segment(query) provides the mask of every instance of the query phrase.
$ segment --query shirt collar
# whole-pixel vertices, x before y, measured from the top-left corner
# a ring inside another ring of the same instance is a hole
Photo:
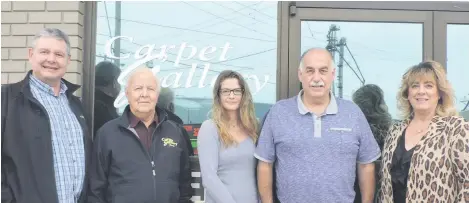
[[[32,74],[30,74],[30,84],[40,90],[47,93],[55,96],[55,94],[53,88],[47,84],[37,78]],[[62,80],[60,82],[60,89],[59,94],[64,94],[68,89],[68,88]]]
[[[338,106],[335,97],[330,92],[329,94],[330,96],[330,100],[329,104],[326,109],[326,114],[337,114],[338,110]],[[301,90],[298,95],[297,98],[298,109],[300,114],[304,115],[311,112],[307,109],[302,100],[301,97],[304,93],[304,92],[305,91]]]
[[[135,128],[139,122],[143,122],[142,123],[144,122],[142,121],[138,118],[130,111],[129,110],[129,115],[128,113],[130,124],[129,122],[129,126],[132,128]],[[157,123],[158,121],[157,122],[158,115],[157,117],[157,113],[155,110],[155,116],[152,122]]]

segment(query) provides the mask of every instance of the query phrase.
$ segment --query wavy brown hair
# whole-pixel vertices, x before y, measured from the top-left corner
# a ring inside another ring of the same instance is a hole
[[[238,118],[242,126],[241,127],[248,132],[248,136],[250,136],[255,143],[258,137],[257,133],[258,127],[258,122],[255,115],[254,106],[252,96],[246,82],[242,76],[237,72],[229,70],[226,70],[221,72],[216,81],[213,89],[213,93],[212,118],[217,127],[218,132],[224,146],[227,147],[237,144],[234,139],[228,130],[228,117],[226,111],[221,103],[220,93],[221,87],[221,83],[227,79],[233,78],[238,80],[240,87],[243,91],[238,112]]]
[[[381,150],[382,150],[387,133],[389,129],[392,124],[392,116],[389,114],[387,106],[384,99],[384,93],[382,89],[378,86],[374,84],[368,84],[361,87],[353,93],[352,100],[357,104],[364,114],[370,126],[372,132]]]
[[[425,61],[411,67],[407,71],[403,76],[399,92],[397,96],[398,106],[404,119],[411,119],[413,116],[413,108],[408,100],[408,96],[409,88],[415,81],[421,78],[433,78],[436,82],[440,98],[437,105],[436,110],[436,115],[441,116],[454,116],[458,114],[455,107],[454,102],[454,92],[448,80],[447,81],[446,71],[443,66],[439,63],[434,61],[428,60],[430,61]]]

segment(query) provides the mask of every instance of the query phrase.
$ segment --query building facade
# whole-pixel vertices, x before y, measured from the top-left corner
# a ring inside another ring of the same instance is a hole
[[[426,59],[436,60],[446,67],[449,79],[455,90],[457,110],[468,119],[469,88],[469,67],[466,61],[469,57],[469,3],[463,2],[225,2],[90,2],[73,1],[61,2],[49,1],[22,2],[1,1],[2,17],[2,45],[1,84],[13,83],[23,79],[30,67],[27,59],[27,50],[35,33],[45,27],[53,27],[61,29],[70,35],[72,61],[64,78],[83,87],[76,94],[82,98],[91,127],[97,115],[93,115],[96,85],[102,76],[96,74],[96,65],[103,61],[110,61],[122,70],[121,79],[125,78],[126,71],[138,66],[146,66],[153,69],[163,84],[174,93],[175,112],[184,122],[193,139],[194,149],[198,126],[208,117],[211,104],[211,85],[219,72],[228,69],[239,71],[246,77],[255,102],[256,114],[260,119],[272,104],[279,100],[296,95],[301,88],[297,76],[297,70],[301,53],[311,47],[326,47],[333,53],[338,72],[333,91],[336,96],[350,99],[354,91],[364,84],[372,83],[380,86],[385,91],[385,100],[394,119],[400,119],[395,99],[401,77],[407,68]],[[114,106],[120,113],[126,104],[122,89],[120,97],[115,101]],[[193,187],[201,188],[197,183]],[[204,196],[199,190],[198,195]]]
[[[70,36],[72,61],[68,69],[65,77],[73,83],[82,84],[83,52],[84,15],[85,11],[83,2],[44,2],[38,1],[32,2],[20,1],[22,2],[1,1],[1,9],[2,21],[1,19],[2,49],[2,63],[1,80],[2,84],[16,82],[23,79],[26,72],[31,69],[28,61],[28,53],[27,49],[31,44],[32,37],[42,28],[53,27],[61,29]],[[77,94],[81,95],[81,90]]]

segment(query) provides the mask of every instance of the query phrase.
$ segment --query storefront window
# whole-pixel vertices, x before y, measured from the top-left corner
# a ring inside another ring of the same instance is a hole
[[[301,21],[301,52],[305,51],[311,47],[324,47],[330,49],[334,56],[336,67],[336,77],[332,92],[337,96],[351,101],[353,93],[363,85],[368,84],[374,84],[379,86],[384,92],[384,98],[389,112],[395,120],[401,119],[397,106],[396,98],[400,84],[402,76],[407,69],[416,64],[422,61],[423,48],[423,25],[416,23],[393,23],[359,22],[319,21]]]
[[[455,101],[457,109],[460,113],[463,116],[467,119],[469,119],[469,88],[468,90],[469,84],[467,78],[469,78],[469,69],[467,65],[467,60],[469,56],[469,39],[466,37],[469,36],[469,24],[447,24],[447,61],[448,79],[452,84],[455,91]]]
[[[193,138],[192,145],[196,148],[196,132],[201,123],[209,118],[212,101],[212,85],[220,72],[228,69],[240,72],[246,79],[254,99],[257,118],[261,119],[276,99],[277,45],[277,2],[118,2],[106,2],[102,1],[98,3],[96,58],[96,64],[105,68],[96,68],[96,79],[95,121],[103,120],[102,122],[121,114],[127,104],[123,89],[124,80],[118,81],[119,75],[123,80],[130,70],[139,66],[152,68],[160,80],[167,99],[172,100],[174,113],[184,122],[186,128]],[[110,62],[107,64],[100,63],[104,61]],[[96,125],[95,130],[100,126]]]

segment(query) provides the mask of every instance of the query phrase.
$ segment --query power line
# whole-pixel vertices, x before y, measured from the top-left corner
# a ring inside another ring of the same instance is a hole
[[[306,23],[308,28],[311,35],[311,38],[315,39],[317,38],[314,38],[313,32],[310,27],[308,20]]]
[[[105,13],[107,18],[106,19],[108,27],[110,37],[111,35],[112,37],[112,33],[110,24],[109,19],[106,1],[102,2],[104,3]],[[105,57],[104,59],[106,60],[107,58]],[[112,47],[111,49],[113,49]]]
[[[109,32],[109,35],[112,36],[111,26],[110,25],[107,7],[106,1],[102,2],[104,3],[106,18]]]
[[[232,29],[231,29],[225,32],[222,32],[222,34],[232,33],[236,30],[238,30],[238,28],[234,28]],[[203,38],[199,38],[199,39],[194,41],[193,43],[202,41],[207,40]],[[255,22],[253,23],[252,23],[246,26],[252,26],[257,23]],[[221,37],[219,36],[214,36],[216,37],[208,38],[208,39],[212,40],[217,37]],[[214,24],[217,24],[221,22],[224,22],[222,21],[224,20],[220,21]],[[240,10],[242,10],[241,8]]]
[[[244,66],[235,65],[223,63],[220,62],[219,64],[222,65],[232,67],[240,68],[240,70],[243,69],[252,69],[252,67]],[[229,33],[233,31],[231,30],[235,30],[238,28],[233,28],[235,29],[228,30],[228,31],[223,33],[223,34],[225,33]],[[199,42],[204,40],[206,39],[198,39],[200,40],[195,40],[193,43]],[[175,54],[170,52],[174,50],[173,48],[173,50],[169,50],[169,52],[166,52],[171,55],[175,55]],[[132,44],[141,46],[143,46],[135,43],[133,43]],[[214,38],[209,38],[212,40],[216,37],[212,37]],[[196,60],[200,61],[202,60],[194,59],[192,60]],[[257,22],[252,23],[254,24]],[[218,37],[220,36],[215,36]],[[204,62],[206,61],[201,61]],[[270,51],[269,49],[268,51]]]
[[[354,61],[357,68],[360,74],[363,79],[363,84],[365,80],[365,79],[363,75],[359,66],[358,65],[358,64],[355,59],[347,44],[345,44],[345,46],[347,49],[347,50],[351,56],[353,60]]]
[[[396,60],[392,58],[378,57],[383,55],[379,55],[379,53],[373,52],[371,52],[366,54],[371,54],[373,55],[375,59],[379,59],[385,61],[397,62],[396,61]],[[326,42],[327,44],[327,41],[325,40],[318,39],[314,37],[308,36],[302,36],[300,37],[309,38],[318,41],[322,42]],[[415,61],[415,58],[402,57],[404,58],[400,58],[402,62],[402,60],[411,61]],[[364,47],[368,50],[375,50],[371,47],[366,47],[360,44],[356,44],[356,40],[354,44],[357,45]],[[385,52],[390,54],[392,55],[396,55],[390,52]],[[321,32],[313,31],[313,33],[319,33]],[[355,54],[354,56],[361,56],[363,55],[359,55]],[[353,42],[355,41],[351,40],[349,40]],[[302,45],[305,46],[309,46],[307,45]]]
[[[153,39],[159,39],[165,37],[170,36],[174,38],[175,37],[181,36],[181,34],[179,33],[173,34],[175,33],[169,33],[164,35],[153,37],[148,39],[142,40],[145,41]],[[213,23],[205,25],[206,26],[199,27],[199,29],[200,31],[200,28],[204,28],[213,26],[223,22],[225,21],[223,20],[219,21],[216,21]],[[200,25],[204,24],[213,20],[213,18],[209,19],[211,20],[207,20],[200,23],[198,23],[192,26],[189,27],[191,28],[196,28]],[[235,11],[239,11],[238,12],[247,8],[251,6],[257,5],[258,4],[262,2],[263,1],[260,1],[251,5],[248,5],[238,10]],[[229,20],[232,20],[237,18],[236,15],[235,17],[229,18]],[[226,34],[227,32],[223,33]],[[231,12],[230,14],[232,14]]]
[[[253,40],[267,42],[276,42],[276,40],[270,40],[255,38],[240,36],[232,35],[217,33],[202,31],[184,28],[171,26],[158,24],[135,20],[123,19],[121,18],[120,20],[124,21],[131,22],[139,24],[144,24],[154,26],[162,27],[166,28],[182,30],[200,33],[206,34],[223,36],[237,38]],[[106,18],[105,16],[100,16],[98,17],[102,17]],[[110,17],[108,18],[112,18],[114,17]],[[113,18],[116,19],[118,18]]]
[[[357,43],[357,45],[368,49],[371,50],[371,49],[374,50],[385,53],[388,53],[393,54],[389,52],[384,50],[368,46],[368,45],[363,44],[360,42],[353,40],[349,40],[348,38],[348,41],[355,42],[356,45]],[[320,34],[322,35],[326,35],[326,33],[320,32],[318,31],[314,31],[314,33]]]
[[[221,4],[217,2],[211,1],[211,3],[213,3],[221,7],[234,11],[236,13],[238,13],[244,16],[252,19],[258,22],[265,24],[270,24],[263,21],[261,21],[253,17],[240,12],[232,8],[230,8]]]
[[[277,19],[273,17],[264,13],[259,11],[259,10],[252,8],[252,10],[256,11],[256,12],[268,17],[272,19]],[[236,3],[242,6],[246,6],[245,5],[240,3],[236,1],[233,2]]]
[[[344,54],[339,52],[339,55],[342,59],[353,72],[356,76],[357,78],[358,79],[359,79],[362,84],[363,85],[365,81],[364,77],[363,80],[352,67],[347,61],[348,60],[344,60],[346,59],[341,56]]]
[[[347,39],[347,41],[352,42],[354,42],[355,45],[362,47],[365,49],[381,52],[385,54],[392,55],[396,55],[396,54],[391,52],[376,48],[366,45],[360,42],[355,40],[351,40]],[[327,38],[327,34],[322,32],[316,31],[311,31],[314,33],[321,35],[326,35]],[[406,59],[410,60],[415,61],[415,58],[412,58],[404,56],[405,57],[399,57],[402,59]],[[317,38],[306,36],[303,37],[315,39]],[[394,60],[390,58],[386,58],[393,61],[395,61]],[[376,55],[377,53],[371,52]],[[379,58],[385,60],[387,59]],[[325,40],[321,40],[319,41],[323,41]],[[317,40],[319,40],[318,38]],[[356,56],[358,56],[357,54]]]
[[[236,58],[233,58],[228,60],[222,61],[224,62],[236,60],[252,56],[261,54],[267,52],[277,49],[275,48],[271,48],[273,49],[269,49],[254,53],[246,55],[241,56]],[[217,62],[215,63],[211,63],[214,64],[220,64],[224,65],[223,64],[222,62]]]
[[[197,7],[193,5],[186,2],[181,2],[192,7],[196,9],[204,12],[226,21],[239,26],[251,31],[267,36],[271,38],[275,38],[267,34],[260,32],[257,31],[253,29],[240,24],[225,18],[212,13],[203,9]]]
[[[243,69],[252,69],[251,67],[241,66],[234,65],[221,63],[219,64],[227,66],[235,67]],[[244,8],[237,10],[239,11],[251,6],[261,3],[261,2],[262,1],[258,2],[252,5],[248,5],[243,7]],[[229,31],[225,33],[233,32],[232,31],[232,30]],[[131,44],[139,45],[140,44],[134,43]],[[220,22],[223,22],[223,20],[216,23],[216,24]],[[196,41],[200,41],[202,40],[198,40]],[[222,35],[225,34],[224,32]],[[169,52],[168,52],[169,54],[171,53]],[[204,60],[203,62],[205,62]]]

